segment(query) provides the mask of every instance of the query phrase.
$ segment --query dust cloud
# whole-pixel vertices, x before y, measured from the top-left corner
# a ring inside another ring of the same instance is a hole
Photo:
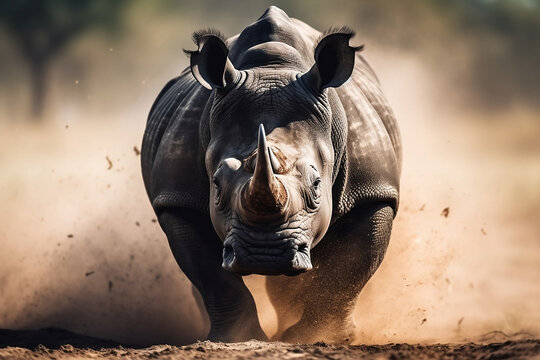
[[[540,227],[535,219],[540,201],[540,147],[537,141],[540,129],[536,116],[514,108],[503,114],[477,113],[466,108],[456,108],[444,95],[451,92],[436,75],[422,72],[421,63],[414,59],[405,59],[397,53],[391,64],[380,62],[381,66],[405,66],[397,77],[385,75],[381,77],[401,124],[404,147],[401,208],[396,219],[391,243],[384,263],[361,295],[355,314],[360,328],[359,340],[370,342],[403,341],[459,341],[470,340],[491,331],[501,331],[508,335],[523,332],[538,336],[540,311],[537,300],[540,295]]]
[[[144,125],[142,119],[135,127],[125,123],[92,125],[72,124],[66,129],[62,122],[36,127],[3,128],[1,146],[2,161],[1,196],[3,214],[0,227],[0,305],[0,328],[35,328],[55,326],[103,338],[109,338],[131,344],[149,344],[158,342],[187,343],[203,336],[205,332],[200,313],[192,297],[190,284],[174,262],[145,194],[139,168],[139,158],[132,149],[139,144]]]
[[[416,57],[381,48],[365,54],[378,73],[401,126],[404,150],[401,202],[389,248],[383,264],[359,297],[354,316],[358,329],[354,343],[421,342],[456,342],[473,339],[492,331],[540,336],[540,224],[536,216],[540,207],[540,146],[537,141],[540,130],[538,115],[517,107],[495,113],[475,111],[455,105],[455,92]],[[4,122],[0,124],[0,197],[2,213],[0,220],[0,328],[22,329],[55,326],[88,335],[138,345],[160,343],[185,344],[204,337],[209,327],[196,306],[189,282],[177,267],[147,199],[141,179],[138,153],[147,111],[159,89],[155,86],[133,107],[117,115],[97,115],[59,116],[42,125]],[[265,294],[262,277],[252,276],[245,279],[255,295],[263,327],[270,336],[276,331],[275,316]]]

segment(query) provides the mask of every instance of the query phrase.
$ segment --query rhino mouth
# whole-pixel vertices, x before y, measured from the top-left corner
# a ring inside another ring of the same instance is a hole
[[[229,233],[224,241],[223,258],[222,266],[225,270],[237,273],[241,275],[257,274],[266,275],[286,275],[293,276],[312,269],[308,237],[302,229],[286,229],[277,231],[259,232],[240,227],[234,227]]]

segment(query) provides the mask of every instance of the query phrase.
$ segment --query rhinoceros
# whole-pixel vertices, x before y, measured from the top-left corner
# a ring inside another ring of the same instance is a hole
[[[350,341],[354,327],[351,312],[358,294],[383,260],[398,207],[401,160],[400,136],[394,115],[383,94],[375,73],[360,54],[361,48],[348,44],[354,32],[347,27],[330,29],[323,34],[276,7],[269,7],[261,17],[238,34],[227,39],[220,32],[211,29],[195,32],[193,36],[197,49],[189,52],[190,66],[166,84],[150,110],[142,145],[142,170],[146,190],[177,263],[199,293],[210,321],[209,340],[228,342],[267,338],[260,325],[254,300],[242,277],[248,274],[266,274],[266,288],[279,320],[275,339],[293,342],[312,342],[320,340],[338,342]]]

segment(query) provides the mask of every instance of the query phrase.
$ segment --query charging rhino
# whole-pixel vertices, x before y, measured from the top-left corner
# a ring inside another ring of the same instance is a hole
[[[278,317],[278,331],[275,338],[287,341],[348,341],[353,329],[351,310],[360,291],[381,263],[389,241],[393,221],[398,207],[401,152],[400,136],[393,113],[383,95],[376,75],[359,53],[362,48],[348,45],[353,33],[349,28],[333,29],[323,34],[275,7],[270,7],[257,21],[232,38],[226,39],[216,30],[204,30],[193,34],[197,49],[189,52],[190,66],[164,87],[151,109],[142,145],[142,171],[147,192],[176,261],[200,293],[211,323],[208,338],[217,341],[236,341],[267,338],[260,326],[253,298],[241,277],[248,274],[275,275],[267,277],[267,290]]]

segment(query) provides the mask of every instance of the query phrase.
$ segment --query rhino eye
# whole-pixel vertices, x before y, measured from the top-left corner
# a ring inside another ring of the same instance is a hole
[[[221,183],[218,177],[214,176],[212,180],[213,185],[215,190],[215,196],[214,203],[217,209],[222,210],[224,209],[225,205],[225,203],[222,194],[222,190]]]
[[[312,186],[313,190],[319,191],[321,183],[321,178],[319,175],[319,173],[316,168],[312,165],[310,165],[311,171],[310,177],[312,180]]]
[[[212,182],[214,186],[216,193],[216,198],[220,198],[219,197],[221,193],[221,186],[220,175],[222,172],[222,170],[221,165],[216,171],[212,179]]]
[[[307,180],[306,199],[306,203],[308,210],[312,211],[316,211],[320,205],[321,189],[321,185],[322,181],[318,171],[312,164],[308,168],[306,176]]]
[[[320,177],[316,177],[312,184],[312,190],[311,192],[314,199],[315,200],[319,199],[319,198],[321,194],[321,179]]]
[[[214,176],[212,181],[216,190],[220,190],[221,185],[220,184],[219,180]]]

